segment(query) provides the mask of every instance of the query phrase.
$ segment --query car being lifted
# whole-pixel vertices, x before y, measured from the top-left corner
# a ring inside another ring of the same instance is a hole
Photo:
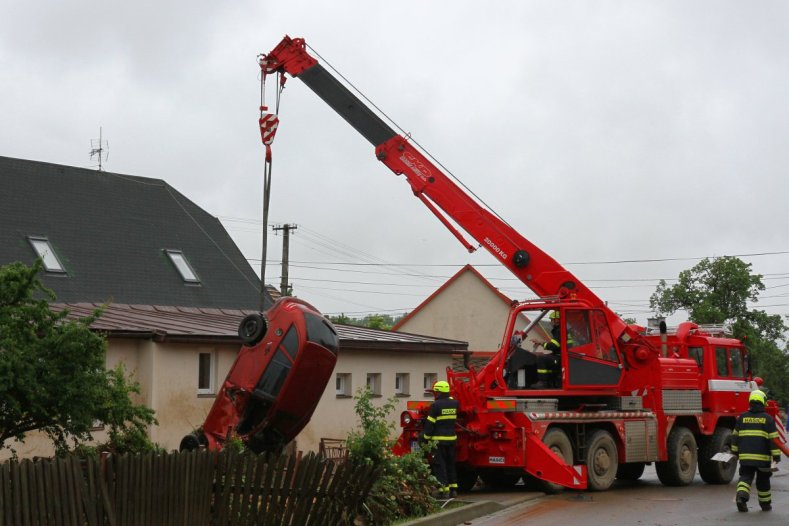
[[[332,374],[337,358],[339,342],[335,327],[310,304],[297,298],[283,297],[264,313],[247,315],[239,324],[239,335],[244,343],[216,398],[202,426],[182,439],[179,450],[191,450],[203,447],[214,450],[221,450],[227,438],[239,438],[255,453],[278,452],[303,429],[310,419]]]

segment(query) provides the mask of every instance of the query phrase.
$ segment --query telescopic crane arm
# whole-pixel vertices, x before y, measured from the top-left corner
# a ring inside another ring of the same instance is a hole
[[[447,217],[460,226],[514,274],[539,297],[547,299],[552,297],[585,300],[591,307],[603,310],[614,335],[628,341],[637,335],[618,315],[609,309],[603,301],[560,264],[471,197],[404,137],[395,131],[309,54],[304,39],[286,37],[269,53],[260,57],[260,66],[264,75],[283,72],[301,80],[374,146],[377,158],[396,174],[405,176],[415,194],[464,245],[470,251],[477,249],[466,241]]]

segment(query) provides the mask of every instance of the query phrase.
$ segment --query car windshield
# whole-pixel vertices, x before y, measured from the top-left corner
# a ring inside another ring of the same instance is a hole
[[[309,313],[305,313],[305,318],[307,329],[307,339],[324,347],[331,351],[332,353],[337,354],[339,343],[337,334],[332,326],[325,318]]]

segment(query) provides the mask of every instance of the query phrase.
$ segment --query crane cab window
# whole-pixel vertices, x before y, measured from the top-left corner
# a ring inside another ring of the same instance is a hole
[[[588,311],[574,311],[568,310],[566,313],[566,341],[568,350],[582,347],[591,343],[591,339],[589,333]],[[575,352],[584,352],[578,350]]]
[[[600,311],[594,311],[591,313],[592,329],[594,337],[594,357],[605,360],[619,363],[619,359],[614,344],[614,340],[611,333],[604,313]]]

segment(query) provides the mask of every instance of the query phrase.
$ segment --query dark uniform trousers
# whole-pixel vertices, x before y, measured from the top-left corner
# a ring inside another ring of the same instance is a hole
[[[772,474],[769,468],[760,467],[745,465],[741,464],[739,470],[739,478],[737,486],[737,496],[746,502],[750,499],[751,487],[755,475],[758,501],[760,505],[765,504],[771,504],[771,485],[770,478]]]
[[[457,488],[457,482],[455,460],[455,450],[456,438],[455,425],[459,406],[458,402],[447,394],[441,394],[432,404],[425,423],[424,438],[435,442],[437,446],[433,452],[432,470],[433,474],[440,483],[439,492],[446,493]]]

